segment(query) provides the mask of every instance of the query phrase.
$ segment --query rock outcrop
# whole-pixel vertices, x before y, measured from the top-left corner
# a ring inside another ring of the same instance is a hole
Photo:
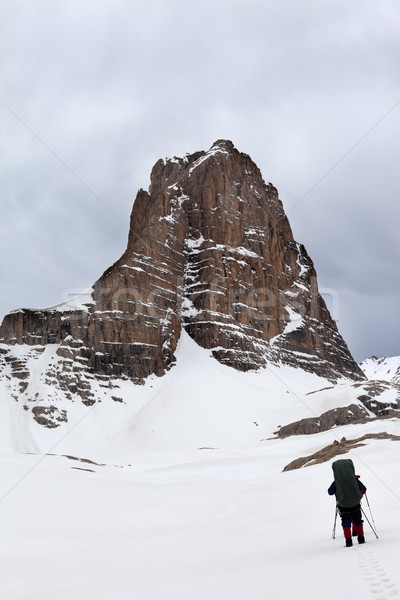
[[[297,458],[284,467],[283,472],[285,472],[326,462],[340,455],[346,454],[352,450],[366,445],[364,442],[368,440],[383,440],[400,441],[400,436],[389,434],[385,432],[378,433],[366,434],[358,438],[347,440],[344,436],[340,441],[336,440],[331,444],[325,447],[311,455],[304,457]]]
[[[304,247],[295,241],[277,191],[273,185],[264,181],[258,168],[248,155],[238,152],[230,141],[219,140],[207,151],[156,162],[152,172],[149,191],[139,190],[132,210],[128,246],[121,258],[105,272],[94,285],[89,300],[76,308],[63,305],[47,310],[19,310],[6,316],[0,329],[0,341],[5,345],[26,344],[33,346],[58,345],[57,354],[61,362],[49,372],[49,380],[54,380],[69,393],[79,393],[87,403],[92,402],[88,382],[92,377],[109,382],[113,377],[128,378],[139,383],[150,374],[162,375],[174,365],[174,355],[182,326],[200,346],[208,349],[221,363],[242,371],[258,369],[270,362],[290,364],[333,380],[342,376],[357,380],[364,378],[337,329],[319,292],[314,266]]]
[[[275,434],[282,438],[294,435],[309,435],[319,433],[336,427],[353,423],[363,423],[368,419],[369,415],[367,410],[355,404],[350,405],[329,410],[317,417],[306,418],[301,420],[281,427]]]
[[[356,391],[357,395],[354,402],[347,406],[342,406],[331,409],[318,416],[308,417],[281,427],[275,433],[278,437],[283,438],[294,435],[306,435],[315,434],[348,424],[364,423],[368,420],[400,417],[400,394],[397,386],[385,381],[375,381],[359,382],[351,384],[351,388]],[[321,394],[332,388],[315,391],[308,394]]]

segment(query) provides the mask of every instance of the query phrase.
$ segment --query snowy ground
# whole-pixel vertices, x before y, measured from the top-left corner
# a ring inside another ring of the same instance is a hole
[[[184,337],[176,368],[164,378],[152,380],[138,391],[134,406],[120,405],[120,417],[103,402],[101,407],[77,408],[66,430],[46,431],[30,421],[21,421],[17,403],[2,396],[1,434],[4,441],[11,422],[15,428],[0,456],[0,596],[2,600],[184,600],[349,599],[354,597],[388,599],[400,595],[398,556],[400,533],[400,443],[376,439],[346,455],[352,458],[367,490],[379,537],[379,541],[366,523],[366,544],[345,549],[339,523],[336,540],[331,539],[335,512],[334,500],[325,493],[332,480],[331,462],[283,473],[282,468],[296,457],[308,455],[345,435],[349,439],[384,430],[400,436],[400,426],[396,419],[349,426],[311,436],[297,436],[283,440],[269,439],[277,426],[352,401],[353,391],[343,382],[339,394],[306,394],[311,389],[319,389],[327,383],[291,369],[255,375],[237,373],[211,359]],[[66,452],[101,464],[94,464],[60,456]],[[30,444],[40,449],[28,455]],[[366,503],[363,508],[370,519]]]
[[[366,485],[380,540],[376,539],[366,524],[366,545],[345,549],[339,526],[336,540],[331,540],[335,503],[325,492],[332,479],[329,463],[281,474],[282,467],[294,450],[293,443],[286,450],[282,442],[278,450],[269,442],[257,449],[199,451],[195,453],[137,455],[129,465],[95,467],[60,457],[17,455],[3,456],[1,463],[1,597],[5,600],[104,600],[108,599],[173,600],[235,600],[277,598],[390,598],[399,594],[398,553],[400,530],[400,479],[397,466],[400,459],[400,444],[377,441],[351,455]],[[93,472],[78,470],[74,467],[91,468]]]

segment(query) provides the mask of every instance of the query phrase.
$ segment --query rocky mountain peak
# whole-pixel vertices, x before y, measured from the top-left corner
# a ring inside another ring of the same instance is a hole
[[[107,270],[94,285],[90,301],[78,308],[65,306],[43,311],[23,310],[6,316],[0,331],[0,338],[5,344],[58,345],[56,354],[64,360],[63,369],[52,373],[58,384],[87,398],[89,392],[85,382],[92,377],[101,378],[126,377],[138,383],[151,374],[161,375],[174,365],[174,353],[183,327],[200,346],[208,349],[218,361],[241,371],[263,368],[269,363],[287,363],[332,379],[344,376],[354,379],[363,378],[363,374],[352,358],[319,292],[314,266],[304,247],[295,241],[276,188],[264,182],[259,169],[247,154],[240,153],[229,140],[217,140],[209,150],[158,161],[153,167],[149,191],[139,190],[132,211],[127,249],[119,260]]]

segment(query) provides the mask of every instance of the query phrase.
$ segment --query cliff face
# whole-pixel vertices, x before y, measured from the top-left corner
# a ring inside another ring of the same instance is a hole
[[[0,341],[6,344],[57,345],[57,353],[64,365],[51,375],[67,390],[80,393],[88,403],[92,401],[85,381],[93,377],[109,380],[114,376],[129,378],[138,383],[150,374],[163,375],[174,363],[174,352],[183,326],[199,345],[210,350],[217,360],[238,370],[251,370],[266,366],[269,361],[287,363],[332,379],[342,376],[357,379],[364,377],[340,335],[318,290],[315,269],[303,246],[295,242],[276,189],[263,181],[260,171],[248,155],[238,152],[230,141],[219,140],[208,151],[157,162],[152,171],[149,192],[139,190],[132,210],[128,246],[121,258],[103,274],[94,285],[91,297],[86,304],[74,309],[66,306],[44,311],[22,310],[6,316],[0,329]]]

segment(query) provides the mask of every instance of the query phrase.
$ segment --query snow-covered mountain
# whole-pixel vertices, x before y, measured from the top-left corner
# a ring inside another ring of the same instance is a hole
[[[67,431],[78,414],[96,403],[111,404],[117,422],[123,412],[120,404],[129,406],[133,415],[143,400],[140,386],[148,387],[151,376],[163,377],[176,366],[177,347],[184,333],[212,355],[215,360],[231,369],[228,379],[236,376],[236,372],[258,372],[266,368],[290,366],[333,382],[344,378],[357,382],[365,377],[352,357],[319,293],[314,266],[304,247],[295,241],[276,189],[264,181],[258,168],[248,155],[239,152],[230,141],[219,140],[207,151],[158,161],[152,171],[149,192],[140,190],[133,206],[128,244],[123,256],[103,274],[88,292],[68,302],[44,309],[19,309],[6,316],[0,329],[0,361],[3,392],[19,405],[21,424],[31,420],[43,427]]]
[[[344,376],[356,380],[363,378],[319,293],[314,266],[303,245],[295,241],[276,189],[264,181],[258,168],[248,155],[241,153],[228,140],[219,140],[207,151],[158,161],[152,171],[149,191],[139,190],[133,207],[127,249],[119,260],[104,272],[85,299],[42,310],[20,309],[6,316],[0,329],[0,341],[7,345],[22,344],[44,348],[51,344],[58,345],[54,361],[59,366],[49,371],[48,379],[54,387],[55,381],[66,396],[77,394],[88,404],[98,401],[90,382],[123,377],[139,383],[152,374],[162,376],[174,365],[176,348],[183,328],[201,347],[209,349],[217,360],[240,371],[256,370],[268,364],[289,364],[334,380]]]
[[[140,189],[133,207],[127,251],[88,291],[73,300],[45,309],[20,309],[6,316],[0,329],[0,384],[5,430],[0,443],[5,451],[46,452],[56,444],[64,453],[101,454],[122,444],[138,450],[194,450],[200,447],[240,447],[259,443],[260,439],[321,432],[341,425],[397,416],[398,396],[394,359],[390,367],[390,381],[371,381],[372,365],[363,365],[368,378],[354,361],[319,293],[314,266],[304,247],[295,241],[276,189],[265,182],[250,156],[239,152],[230,141],[219,140],[207,151],[158,161],[153,169],[148,193]],[[387,359],[379,368],[388,371]],[[231,418],[235,410],[241,418]]]
[[[381,380],[388,381],[400,385],[400,356],[384,357],[380,357],[372,356],[361,363],[360,366],[361,370],[365,373],[366,377],[371,380]]]

